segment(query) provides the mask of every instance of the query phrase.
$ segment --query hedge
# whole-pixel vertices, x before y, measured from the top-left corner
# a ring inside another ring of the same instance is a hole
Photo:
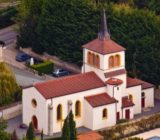
[[[6,9],[0,10],[0,29],[11,25],[15,23],[13,20],[13,17],[15,17],[17,13],[17,12],[16,8],[10,7],[12,8],[8,8]]]
[[[54,66],[53,62],[49,61],[44,61],[43,63],[32,65],[30,67],[35,70],[39,72],[39,74],[45,73],[46,74],[51,74],[53,70],[53,66]]]

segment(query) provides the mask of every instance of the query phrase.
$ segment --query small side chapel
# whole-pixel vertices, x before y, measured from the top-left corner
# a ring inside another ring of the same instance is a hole
[[[61,131],[64,121],[71,109],[73,111],[75,122],[76,120],[76,127],[80,127],[83,126],[92,130],[95,130],[115,125],[120,119],[133,119],[135,114],[140,114],[143,110],[143,108],[152,107],[154,106],[154,86],[151,84],[136,78],[127,77],[127,72],[125,68],[125,48],[118,44],[112,40],[108,31],[105,11],[103,9],[101,20],[101,27],[97,38],[86,44],[82,46],[83,48],[83,60],[82,73],[76,75],[59,78],[55,80],[51,80],[41,83],[37,83],[32,86],[27,88],[23,90],[23,95],[22,99],[23,107],[23,123],[28,125],[32,121],[35,129],[41,130],[43,129],[44,134],[51,135]]]

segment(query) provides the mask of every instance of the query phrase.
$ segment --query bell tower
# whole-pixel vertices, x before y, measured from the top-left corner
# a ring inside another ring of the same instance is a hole
[[[83,48],[83,60],[82,73],[93,71],[104,81],[106,81],[109,77],[108,73],[113,73],[119,71],[125,73],[125,48],[124,48],[111,39],[108,29],[107,24],[107,20],[105,11],[103,8],[101,15],[101,20],[100,29],[97,38],[93,40],[82,46]]]

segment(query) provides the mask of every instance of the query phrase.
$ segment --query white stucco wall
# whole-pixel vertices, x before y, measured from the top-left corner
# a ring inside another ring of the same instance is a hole
[[[103,128],[112,126],[116,124],[116,108],[115,104],[116,103],[107,105],[94,108],[93,109],[93,130],[95,130]],[[105,109],[106,107],[108,115],[107,119],[103,119],[102,115],[103,109]]]
[[[148,88],[150,89],[145,89],[141,91],[145,93],[145,107],[154,107],[154,88]]]
[[[37,117],[38,123],[38,129],[41,130],[43,129],[45,135],[46,134],[48,133],[48,108],[46,102],[46,101],[40,93],[39,95],[39,92],[33,87],[29,87],[31,88],[24,89],[23,92],[22,100],[23,110],[23,116],[22,114],[23,123],[27,124],[28,126],[29,124],[32,120],[32,116],[35,115]],[[32,99],[35,99],[37,102],[37,106],[35,109],[32,105]]]
[[[129,96],[131,94],[133,97],[133,103],[135,104],[134,109],[134,114],[138,114],[141,113],[141,108],[142,110],[141,105],[141,92],[142,90],[141,85],[136,86],[127,88],[126,87],[126,92]]]
[[[76,118],[75,116],[76,126],[76,127],[80,127],[84,125],[84,114],[86,113],[85,110],[86,105],[85,107],[84,105],[84,97],[106,92],[106,87],[101,87],[103,88],[99,88],[86,91],[81,92],[74,94],[72,94],[65,96],[54,98],[53,99],[53,132],[55,133],[61,131],[63,125],[63,121],[61,124],[61,122],[57,122],[56,117],[57,114],[56,113],[57,107],[60,103],[63,107],[63,120],[65,119],[68,113],[68,101],[71,100],[73,104],[72,105],[73,114],[75,114],[75,104],[78,99],[81,103],[81,117]],[[50,103],[49,99],[47,102]]]
[[[84,101],[84,114],[85,112],[84,119],[84,125],[85,127],[90,129],[93,130],[93,109],[89,103],[85,100]]]

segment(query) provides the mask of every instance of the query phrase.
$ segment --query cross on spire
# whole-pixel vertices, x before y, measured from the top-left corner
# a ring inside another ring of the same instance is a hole
[[[101,20],[100,30],[98,34],[98,38],[101,40],[105,40],[110,39],[110,35],[108,31],[107,25],[106,14],[104,9],[103,8]]]

